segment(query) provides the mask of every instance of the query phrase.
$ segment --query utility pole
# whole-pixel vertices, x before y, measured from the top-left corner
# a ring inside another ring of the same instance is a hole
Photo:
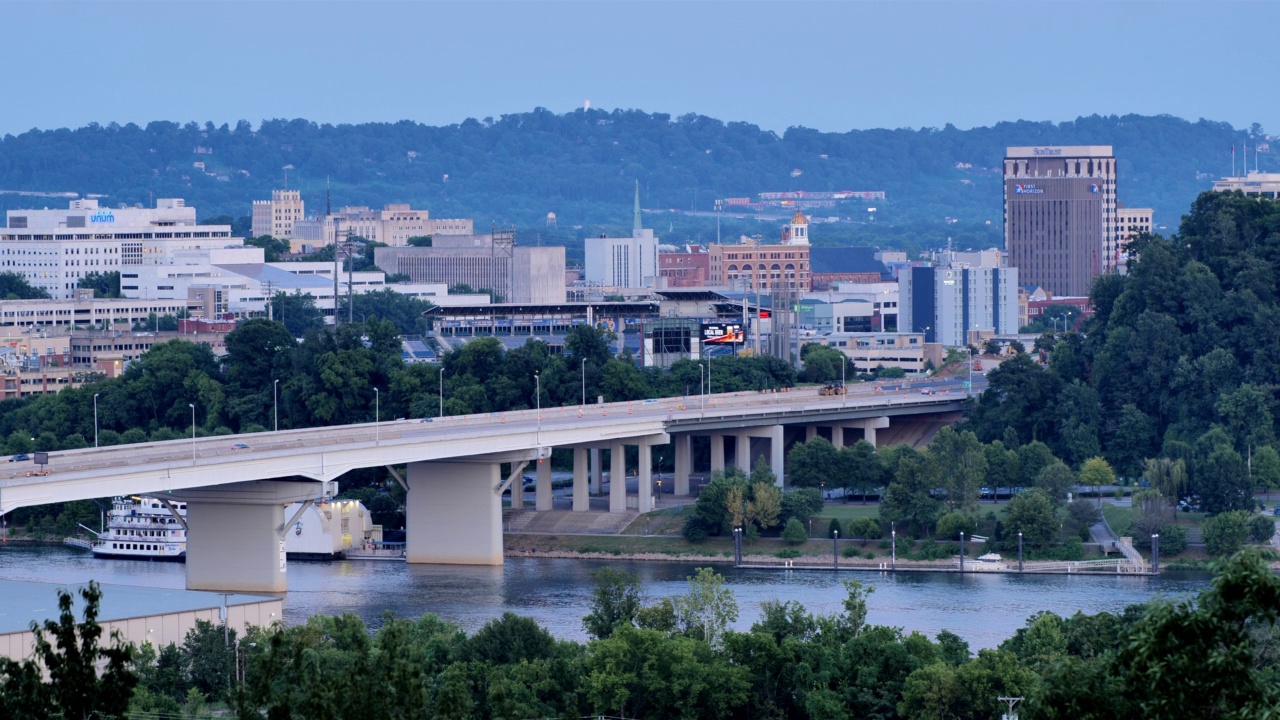
[[[1023,697],[1012,697],[1000,696],[996,700],[1007,703],[1008,707],[1008,712],[1002,716],[1002,720],[1017,720],[1019,715],[1013,710],[1016,704],[1024,699]]]

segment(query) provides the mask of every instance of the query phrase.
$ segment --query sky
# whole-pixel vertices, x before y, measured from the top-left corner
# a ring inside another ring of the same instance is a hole
[[[152,120],[234,122],[299,117],[328,124],[407,120],[442,125],[544,107],[560,113],[589,105],[682,115],[690,112],[778,131],[797,125],[831,132],[880,127],[971,127],[1018,119],[1060,121],[1093,114],[1161,114],[1226,121],[1240,128],[1257,121],[1269,132],[1280,132],[1280,93],[1273,91],[1280,48],[1274,41],[1280,2],[1117,0],[1110,2],[911,2],[679,2],[599,0],[595,2],[390,2],[227,2],[27,2],[0,0],[6,30],[0,51],[4,80],[0,133]]]

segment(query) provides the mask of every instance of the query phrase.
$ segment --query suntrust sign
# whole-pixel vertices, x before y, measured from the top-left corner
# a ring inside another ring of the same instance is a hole
[[[113,212],[109,210],[100,210],[93,213],[89,218],[91,223],[113,223],[115,219]]]
[[[1032,149],[1035,156],[1060,156],[1063,152],[1063,148],[1045,147],[1041,148],[1037,147]]]

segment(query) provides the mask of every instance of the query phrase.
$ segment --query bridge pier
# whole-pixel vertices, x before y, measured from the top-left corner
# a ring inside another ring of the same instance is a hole
[[[889,427],[890,421],[889,417],[885,416],[870,418],[850,422],[844,427],[861,429],[863,432],[863,439],[867,440],[873,447],[877,447],[877,429],[885,429]]]
[[[609,506],[610,512],[627,512],[625,445],[621,443],[613,443],[610,448],[610,491],[609,496],[610,502]]]
[[[588,448],[574,447],[573,452],[573,502],[572,511],[577,512],[584,512],[589,509],[588,480]]]
[[[185,490],[167,496],[187,503],[187,526],[186,589],[220,592],[286,592],[287,588],[284,525],[289,519],[284,516],[285,507],[290,503],[316,499],[325,495],[326,488],[336,493],[336,484],[271,480],[260,480]]]
[[[677,434],[672,436],[674,447],[674,494],[681,496],[685,496],[689,494],[690,477],[692,469],[692,448],[691,444],[692,436],[687,434]]]
[[[602,480],[603,472],[600,448],[591,448],[589,451],[590,463],[590,480],[589,491],[591,494],[598,495],[602,493]]]
[[[535,510],[539,512],[549,511],[553,509],[553,498],[551,458],[549,457],[537,461],[535,492]]]
[[[752,465],[751,448],[751,437],[749,429],[738,432],[735,439],[735,466],[745,474],[750,475]]]
[[[722,473],[725,469],[725,458],[724,435],[714,432],[710,434],[710,472],[714,473],[718,471]]]
[[[496,490],[501,483],[499,460],[475,461],[433,461],[409,463],[407,476],[408,492],[406,502],[406,560],[410,563],[481,565],[503,565],[501,496]]]

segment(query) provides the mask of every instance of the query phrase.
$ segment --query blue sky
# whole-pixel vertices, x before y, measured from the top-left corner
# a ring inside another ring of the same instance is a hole
[[[228,121],[302,117],[320,122],[415,121],[439,125],[545,107],[561,113],[582,106],[700,114],[782,130],[795,124],[832,131],[877,127],[974,126],[1015,119],[1062,121],[1089,114],[1164,114],[1229,121],[1238,127],[1259,121],[1271,134],[1280,131],[1280,97],[1273,84],[1280,53],[1272,32],[1280,18],[1280,3],[1119,1],[1103,2],[557,2],[110,2],[0,2],[6,29],[0,51],[5,74],[0,134],[97,122]]]

